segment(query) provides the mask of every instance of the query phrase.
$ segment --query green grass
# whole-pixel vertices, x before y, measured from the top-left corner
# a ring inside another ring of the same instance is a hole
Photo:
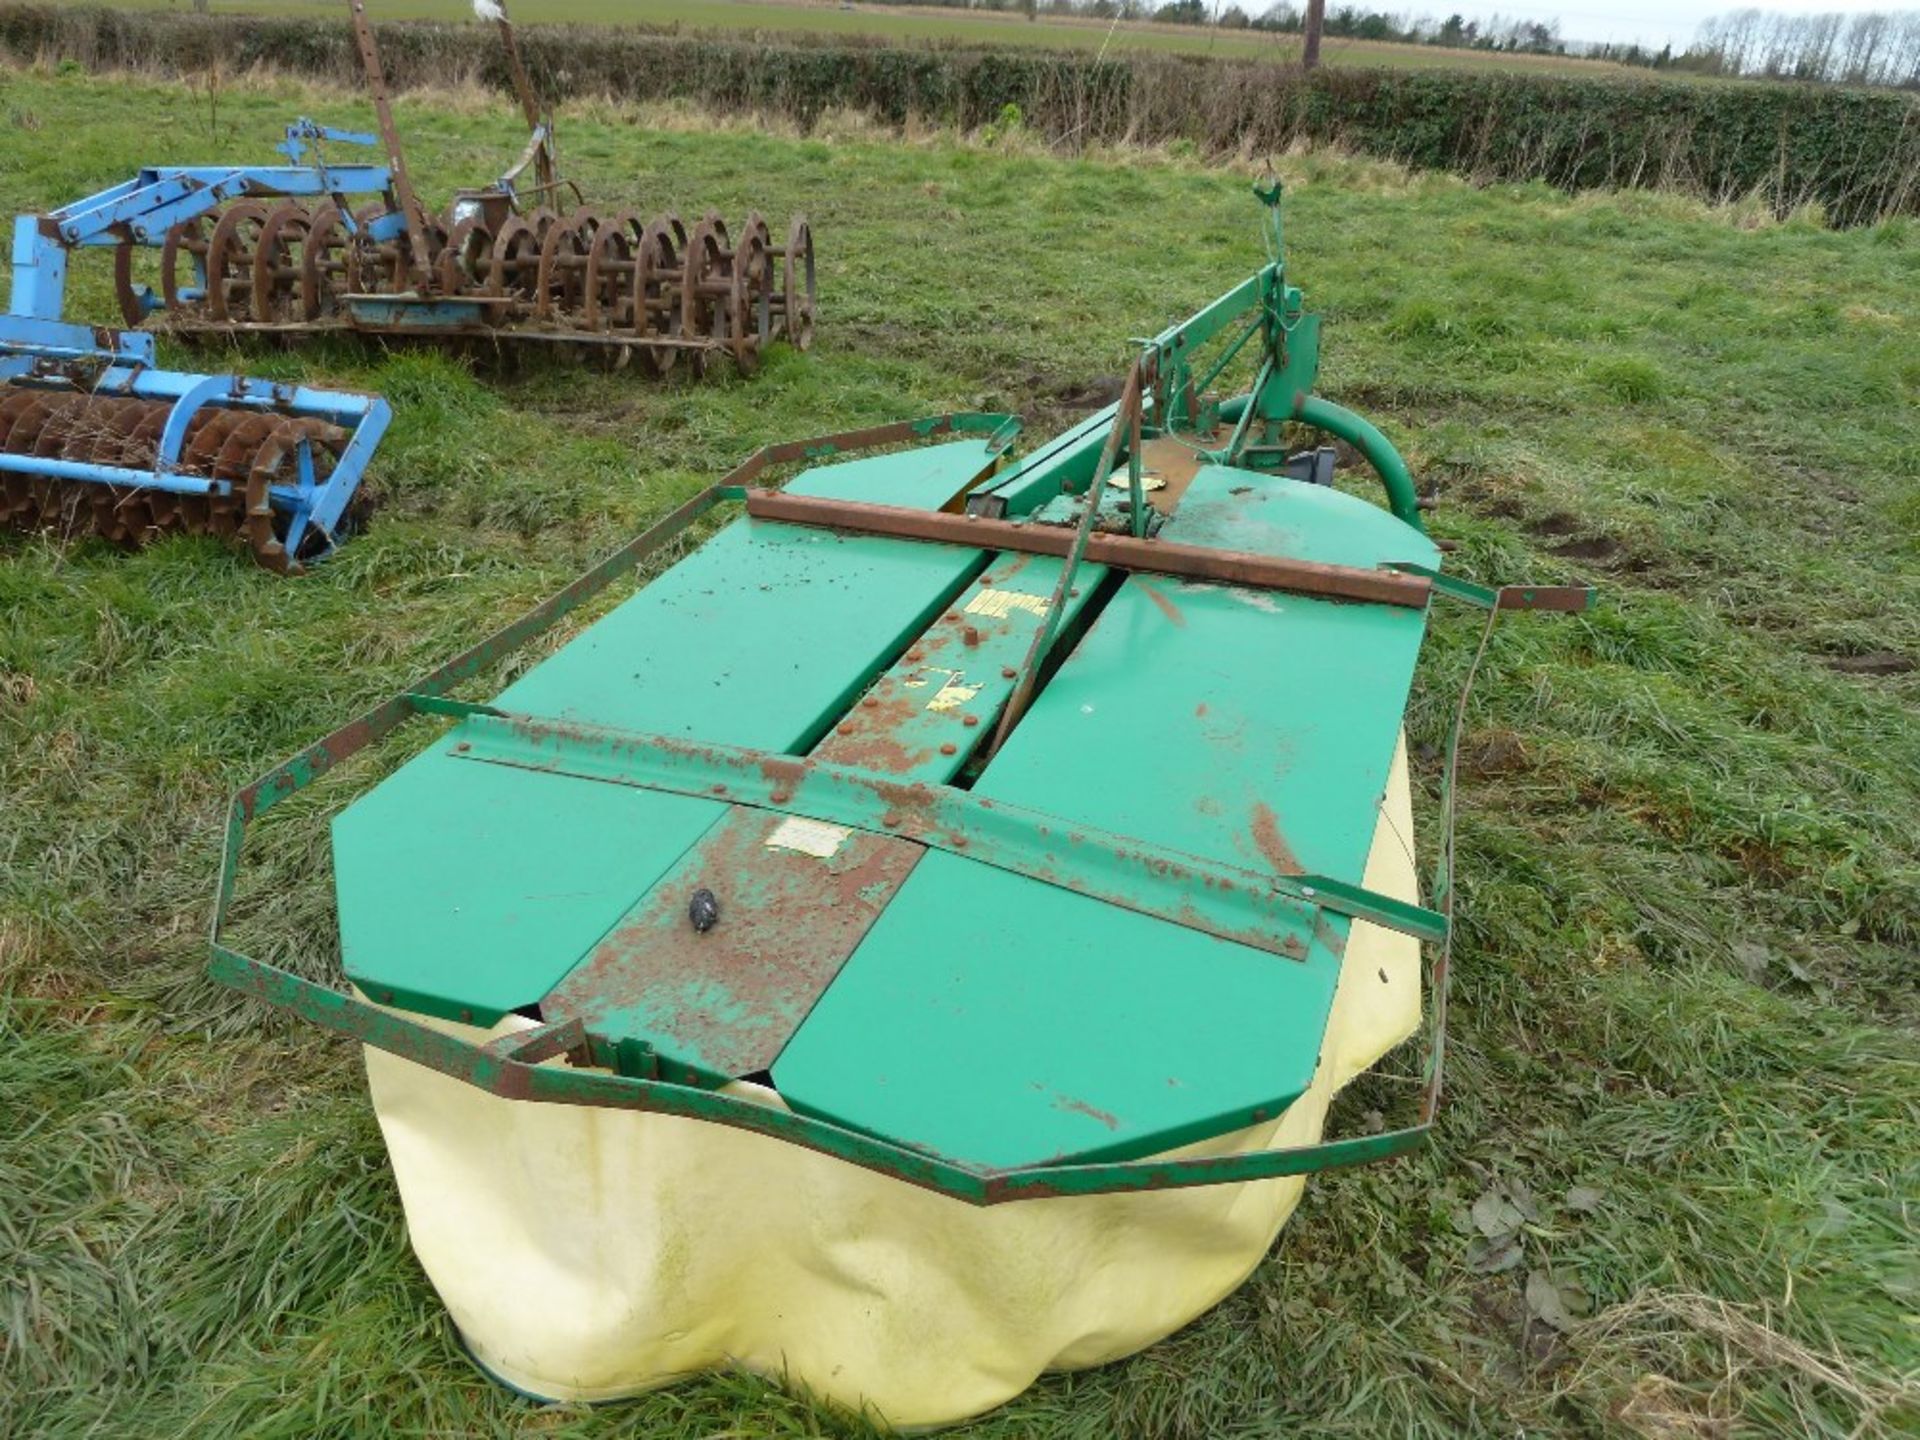
[[[980,48],[1035,46],[1059,49],[1147,50],[1281,61],[1297,61],[1301,44],[1297,36],[1142,22],[1115,23],[1079,17],[1043,16],[1031,22],[1016,14],[922,6],[894,7],[864,4],[845,10],[829,0],[574,0],[543,0],[511,9],[517,23],[635,24],[647,27],[802,34],[838,38],[872,37],[897,42],[960,44]],[[1332,37],[1323,43],[1322,60],[1331,65],[1524,69],[1585,73],[1622,72],[1622,66],[1575,57],[1497,53]],[[376,20],[425,19],[445,21],[471,21],[473,12],[467,0],[371,0],[367,7]],[[209,0],[211,12],[339,17],[342,7],[334,0]],[[180,10],[179,0],[111,0],[112,8]],[[54,0],[58,3],[99,4],[104,0]]]
[[[1434,488],[1457,570],[1487,580],[1592,578],[1607,594],[1597,614],[1505,622],[1468,717],[1459,862],[1463,906],[1449,1100],[1436,1146],[1412,1160],[1320,1180],[1251,1281],[1215,1311],[1136,1359],[1041,1384],[963,1434],[998,1437],[1826,1435],[1913,1433],[1920,1310],[1920,1074],[1914,958],[1920,935],[1920,671],[1920,643],[1920,227],[1762,226],[1670,197],[1487,188],[1312,155],[1289,162],[1294,273],[1329,323],[1324,392],[1379,419]],[[226,793],[530,603],[763,441],[954,407],[1019,408],[1044,436],[1074,395],[1123,367],[1127,340],[1197,308],[1254,266],[1259,241],[1243,178],[1147,155],[1075,160],[940,141],[908,145],[827,131],[805,141],[704,125],[652,131],[605,106],[564,117],[571,165],[592,194],[659,207],[811,212],[821,250],[821,343],[808,357],[778,352],[756,380],[667,386],[551,368],[484,381],[434,354],[335,349],[198,359],[381,388],[397,407],[371,529],[307,579],[277,580],[210,542],[177,540],[136,555],[37,539],[0,539],[0,1156],[0,1432],[9,1436],[852,1435],[861,1427],[748,1377],[712,1376],[619,1407],[533,1409],[475,1375],[410,1255],[353,1053],[260,1013],[199,977]],[[280,89],[228,93],[210,136],[205,101],[160,86],[0,75],[0,201],[6,212],[65,202],[155,160],[263,155],[288,114],[368,124],[361,100]],[[332,925],[323,821],[378,765],[338,774],[261,826],[244,943],[277,960],[327,961]],[[423,189],[491,173],[519,142],[503,105],[401,103]],[[1472,636],[1470,619],[1444,621],[1411,720],[1425,778]],[[1474,1204],[1498,1184],[1529,1208],[1517,1267],[1481,1274]],[[1564,1334],[1528,1315],[1530,1271],[1593,1310]],[[1403,1092],[1366,1081],[1340,1113],[1350,1127]],[[111,318],[105,274],[87,265],[79,294],[92,319]]]

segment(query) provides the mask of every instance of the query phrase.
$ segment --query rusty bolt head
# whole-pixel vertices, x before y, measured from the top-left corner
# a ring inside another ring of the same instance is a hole
[[[993,583],[993,578],[989,575],[982,575],[977,583],[983,587],[990,587]]]
[[[962,849],[966,848],[968,841],[966,835],[956,834],[950,837],[950,844],[957,849]]]
[[[981,635],[977,627],[968,624],[963,631],[963,644],[968,647],[977,647],[981,642]]]
[[[785,788],[780,788],[772,791],[769,798],[771,802],[776,805],[787,803],[791,798],[791,791]]]
[[[951,742],[943,742],[939,748],[940,754],[948,756],[954,755],[957,751],[957,747]]]
[[[854,733],[856,727],[849,721],[840,723],[836,728],[838,733],[844,735],[848,735]]]
[[[711,786],[711,793],[718,795],[724,795],[727,791],[727,786],[724,784],[715,784]]]
[[[924,658],[923,651],[917,648],[908,651],[905,658],[910,663],[918,663]]]
[[[896,811],[888,811],[882,817],[881,822],[883,827],[891,829],[900,827],[903,818]]]
[[[978,717],[973,714],[967,714],[962,717],[962,722],[964,726],[969,728],[976,727],[979,722]]]
[[[1017,673],[1013,667],[1004,665],[1001,669],[1001,677],[1007,679],[1014,679]]]
[[[456,753],[466,753],[471,750],[471,746],[470,742],[463,741],[456,744],[454,748]]]

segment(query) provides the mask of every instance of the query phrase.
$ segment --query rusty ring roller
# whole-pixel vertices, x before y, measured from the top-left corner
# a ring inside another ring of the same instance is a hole
[[[170,533],[209,534],[242,539],[260,565],[283,572],[297,567],[298,559],[285,551],[283,518],[271,505],[271,487],[294,481],[300,441],[305,440],[323,478],[348,443],[348,432],[321,419],[210,406],[190,421],[179,465],[180,472],[229,482],[227,495],[181,495],[130,484],[123,486],[0,471],[0,526],[24,533],[56,532],[62,539],[90,533],[118,545],[138,546]],[[171,402],[0,383],[0,452],[140,470],[154,466],[159,440],[174,406]]]

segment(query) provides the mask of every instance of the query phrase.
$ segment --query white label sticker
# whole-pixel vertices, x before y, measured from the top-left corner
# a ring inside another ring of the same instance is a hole
[[[822,858],[831,858],[851,833],[850,829],[796,816],[787,816],[764,841],[765,847],[794,851]]]

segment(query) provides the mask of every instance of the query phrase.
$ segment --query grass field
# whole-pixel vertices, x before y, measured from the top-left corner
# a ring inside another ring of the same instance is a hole
[[[1112,23],[1077,17],[1045,16],[1031,22],[1014,13],[868,4],[845,8],[827,0],[560,0],[511,7],[516,22],[526,24],[628,24],[701,30],[784,32],[841,38],[870,37],[892,41],[960,44],[975,47],[1037,46],[1061,49],[1153,50],[1284,61],[1298,59],[1299,37],[1144,22]],[[1322,58],[1327,64],[1401,67],[1512,68],[1580,73],[1625,73],[1619,65],[1570,57],[1511,54],[1332,38],[1323,43]],[[366,9],[377,20],[423,19],[463,22],[473,17],[468,0],[371,0]],[[211,12],[339,17],[344,9],[339,0],[209,0]],[[179,0],[110,0],[114,8],[182,10]]]
[[[1136,1359],[1043,1383],[962,1434],[993,1437],[1898,1435],[1920,1426],[1920,1069],[1914,960],[1920,924],[1920,229],[1906,220],[1840,233],[1652,196],[1485,189],[1330,156],[1289,161],[1294,274],[1330,323],[1323,391],[1379,419],[1434,488],[1457,570],[1483,580],[1592,578],[1607,598],[1592,616],[1512,619],[1495,636],[1466,741],[1451,1094],[1437,1145],[1414,1159],[1321,1180],[1250,1282],[1215,1311]],[[1039,438],[1125,363],[1126,346],[1241,279],[1260,254],[1244,178],[1146,154],[1070,160],[945,139],[903,144],[827,126],[806,140],[690,122],[657,130],[604,106],[563,117],[572,169],[606,200],[812,215],[821,250],[821,342],[809,356],[776,353],[759,378],[692,387],[550,369],[485,381],[432,354],[336,349],[195,359],[380,388],[396,405],[370,529],[309,578],[278,580],[209,541],[175,540],[136,555],[39,538],[0,538],[0,1327],[0,1433],[9,1436],[846,1436],[863,1427],[746,1376],[712,1376],[619,1407],[533,1409],[475,1375],[411,1257],[353,1052],[252,1010],[199,975],[227,793],[529,604],[763,441],[962,406],[1026,411]],[[289,114],[369,125],[359,96],[250,88],[207,99],[144,84],[0,73],[0,214],[62,203],[159,160],[264,155]],[[249,862],[266,883],[237,939],[260,955],[313,965],[333,934],[323,818],[368,779],[363,766],[274,814]],[[436,197],[518,149],[501,103],[458,95],[401,102],[420,185]],[[1412,722],[1426,777],[1472,621],[1441,621]],[[90,319],[111,319],[105,274],[92,265],[79,289]],[[1393,1097],[1363,1085],[1345,1123]]]

